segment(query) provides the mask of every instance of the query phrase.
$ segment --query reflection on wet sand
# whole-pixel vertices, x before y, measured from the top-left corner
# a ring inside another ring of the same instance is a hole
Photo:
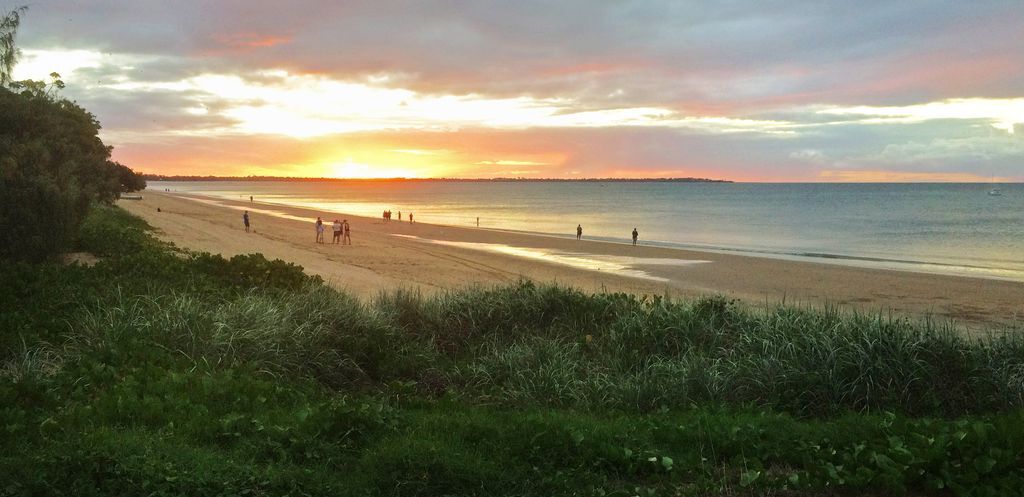
[[[409,235],[394,234],[394,236],[435,244],[485,251],[552,263],[585,270],[609,272],[619,275],[664,282],[670,279],[657,276],[640,268],[644,266],[686,266],[711,262],[704,260],[696,260],[665,258],[650,258],[576,253],[490,243],[462,242],[430,239]]]
[[[262,214],[275,217],[305,222],[313,222],[316,218],[298,216],[292,215],[284,212],[273,210],[247,206],[234,205],[209,199],[188,196],[183,198],[197,202],[212,205],[228,208],[240,211],[248,211],[254,213]]]

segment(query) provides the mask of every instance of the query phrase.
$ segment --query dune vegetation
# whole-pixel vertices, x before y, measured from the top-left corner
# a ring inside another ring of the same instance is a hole
[[[1024,492],[1024,344],[1015,332],[969,339],[951,324],[793,307],[747,308],[715,295],[694,301],[615,294],[588,295],[574,289],[523,282],[505,287],[465,289],[427,298],[411,291],[393,291],[367,303],[330,288],[293,265],[252,255],[231,258],[187,252],[157,241],[143,222],[114,207],[94,206],[76,241],[77,249],[100,257],[94,265],[0,261],[0,445],[0,495],[859,495],[1012,495]]]

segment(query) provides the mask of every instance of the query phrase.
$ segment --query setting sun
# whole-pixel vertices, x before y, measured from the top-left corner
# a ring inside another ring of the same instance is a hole
[[[421,177],[418,173],[410,169],[391,168],[362,163],[354,162],[351,159],[341,163],[336,163],[326,166],[323,173],[321,173],[324,177],[335,178],[369,179],[392,178],[416,178]]]

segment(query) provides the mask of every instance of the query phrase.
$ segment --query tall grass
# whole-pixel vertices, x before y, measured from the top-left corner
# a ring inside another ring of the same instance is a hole
[[[186,294],[176,294],[152,298],[122,298],[114,305],[100,310],[85,312],[70,339],[80,349],[95,349],[117,345],[125,341],[151,343],[171,351],[196,365],[214,368],[248,368],[258,373],[274,375],[306,375],[314,377],[332,386],[355,386],[378,382],[385,367],[391,375],[413,365],[419,343],[405,339],[397,329],[380,321],[357,300],[319,285],[311,285],[297,292],[266,294],[254,291],[239,295],[217,299]],[[405,361],[404,365],[388,364],[398,359]]]
[[[1024,406],[1024,341],[1012,334],[998,338],[968,338],[951,326],[884,316],[787,307],[747,309],[717,296],[685,302],[614,294],[588,295],[572,289],[524,282],[512,286],[464,290],[426,298],[408,290],[385,293],[369,305],[318,284],[286,294],[253,292],[217,299],[178,294],[157,298],[127,298],[106,309],[87,312],[75,328],[73,342],[82,347],[100,347],[107,343],[140,338],[172,350],[194,363],[212,367],[248,367],[261,374],[310,376],[337,388],[384,389],[396,382],[417,387],[424,393],[437,394],[446,391],[486,402],[516,405],[569,406],[588,409],[611,407],[637,411],[705,405],[764,406],[808,417],[846,411],[868,412],[890,410],[916,415],[929,414],[951,415],[1003,411]]]
[[[753,311],[718,296],[683,302],[611,294],[587,295],[571,289],[523,283],[509,287],[463,291],[425,299],[406,294],[379,299],[380,308],[411,336],[432,338],[438,352],[450,351],[457,363],[450,373],[451,380],[485,398],[513,402],[538,402],[549,405],[612,406],[641,410],[709,403],[769,406],[802,415],[816,415],[845,410],[866,411],[893,409],[912,414],[955,414],[1004,410],[1021,406],[1024,341],[1014,334],[995,339],[970,339],[950,325],[887,316],[843,313],[833,308],[818,310],[781,306]]]
[[[36,382],[53,375],[60,370],[64,357],[61,353],[45,345],[39,345],[31,347],[23,345],[22,350],[0,364],[0,379],[6,379],[16,383],[23,383]]]

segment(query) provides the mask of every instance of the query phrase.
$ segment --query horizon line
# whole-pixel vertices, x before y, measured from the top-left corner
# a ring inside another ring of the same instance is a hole
[[[535,181],[562,182],[585,181],[626,181],[699,182],[733,183],[733,180],[692,177],[597,177],[563,178],[503,177],[487,177],[473,178],[451,177],[382,177],[376,178],[354,177],[316,177],[294,176],[270,176],[258,175],[236,176],[200,175],[170,175],[142,173],[143,177],[148,180],[158,181],[165,180],[195,180],[199,181],[248,180],[264,181],[269,180],[296,181],[459,181],[474,182],[497,181]]]
[[[1024,181],[1001,181],[997,182],[981,181],[799,181],[756,181],[704,178],[696,177],[591,177],[569,178],[497,177],[464,178],[460,177],[384,177],[376,178],[342,177],[275,176],[261,175],[233,176],[205,175],[172,175],[141,173],[147,181],[325,181],[349,181],[372,182],[406,181],[415,182],[447,181],[452,182],[667,182],[712,183],[771,184],[992,184],[1005,185],[1024,184]]]

